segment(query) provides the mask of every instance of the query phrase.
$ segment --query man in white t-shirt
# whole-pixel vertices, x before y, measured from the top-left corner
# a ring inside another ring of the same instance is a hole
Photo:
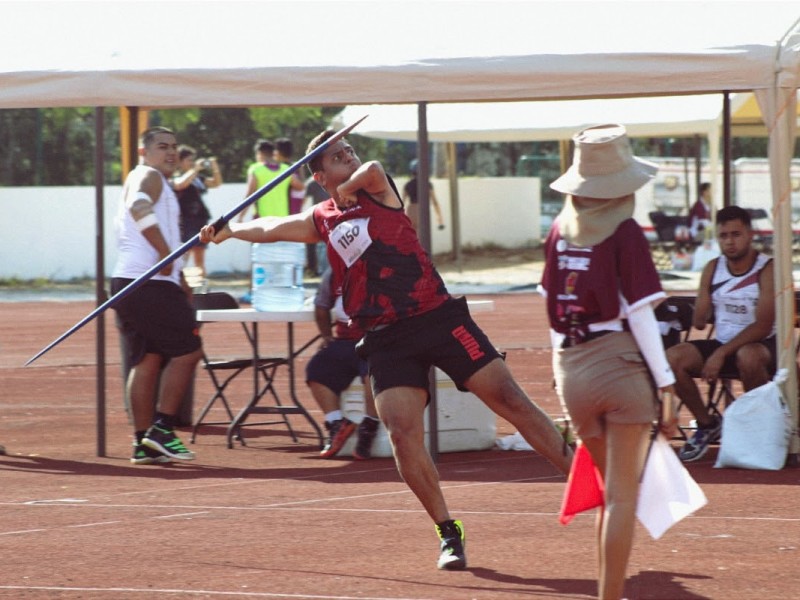
[[[693,318],[693,327],[703,330],[713,315],[715,339],[693,340],[668,348],[667,356],[676,377],[675,392],[696,418],[697,430],[679,452],[680,459],[687,462],[698,460],[704,456],[710,444],[718,440],[721,430],[721,418],[713,415],[703,400],[694,378],[700,377],[709,382],[715,381],[721,372],[737,372],[746,392],[768,382],[775,371],[776,356],[774,320],[775,316],[773,285],[774,271],[772,259],[753,248],[750,214],[739,206],[729,206],[718,211],[716,218],[716,232],[722,256],[707,263],[702,273]]]
[[[131,365],[125,388],[132,414],[135,436],[131,461],[135,464],[147,464],[194,459],[194,453],[188,450],[174,432],[180,405],[194,376],[195,368],[202,355],[202,345],[190,300],[191,292],[182,276],[182,258],[178,258],[116,303],[117,323],[123,342],[124,364]],[[153,127],[144,132],[140,140],[140,163],[126,177],[115,223],[117,235],[118,255],[111,279],[111,292],[115,295],[180,246],[180,206],[169,182],[178,165],[176,134],[164,127]]]

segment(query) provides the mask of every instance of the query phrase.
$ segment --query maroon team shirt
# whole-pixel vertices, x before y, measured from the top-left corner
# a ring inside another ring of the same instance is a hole
[[[701,200],[697,200],[693,205],[690,210],[688,217],[690,224],[693,219],[704,220],[709,220],[711,217],[710,211],[704,204]]]
[[[546,295],[548,315],[551,328],[560,333],[579,337],[586,336],[589,324],[622,318],[633,309],[665,296],[656,270],[653,264],[648,243],[639,225],[631,218],[621,223],[613,234],[595,246],[582,247],[570,244],[559,235],[557,220],[553,225],[545,242],[546,263],[541,286]]]
[[[445,285],[419,241],[415,230],[402,208],[392,208],[381,204],[360,190],[357,205],[340,211],[332,198],[316,205],[313,211],[314,224],[327,246],[327,253],[335,281],[341,282],[344,309],[356,325],[367,330],[435,309],[450,298]]]

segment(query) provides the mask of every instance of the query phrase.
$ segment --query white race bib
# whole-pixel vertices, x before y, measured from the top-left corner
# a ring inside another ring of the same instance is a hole
[[[349,267],[354,264],[372,243],[368,230],[369,218],[357,218],[340,223],[336,228],[332,230],[329,236],[331,245],[344,261],[347,267]]]

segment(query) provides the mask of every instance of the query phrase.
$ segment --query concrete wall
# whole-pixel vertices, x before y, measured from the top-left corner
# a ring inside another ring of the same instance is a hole
[[[93,187],[0,187],[0,207],[4,216],[4,231],[0,239],[0,278],[43,279],[62,281],[83,277],[94,277],[96,234],[95,192]],[[540,202],[539,181],[535,178],[471,178],[459,180],[462,233],[462,244],[476,246],[491,244],[506,247],[532,246],[540,242]],[[206,261],[209,273],[247,272],[250,267],[249,244],[235,240],[208,249]],[[122,186],[107,186],[104,191],[104,221],[106,276],[110,275],[116,258],[115,235],[112,227]],[[434,253],[451,251],[452,224],[448,180],[432,180],[444,217],[447,229],[440,231],[434,228],[432,241]],[[216,217],[234,208],[245,197],[244,183],[224,185],[208,192],[206,200],[212,215]],[[397,178],[398,186],[402,187],[406,180]]]

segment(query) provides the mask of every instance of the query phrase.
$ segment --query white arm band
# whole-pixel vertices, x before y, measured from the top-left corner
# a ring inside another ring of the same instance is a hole
[[[138,220],[133,220],[139,232],[141,232],[150,227],[154,225],[158,225],[158,219],[154,213],[150,213]]]
[[[153,202],[148,194],[142,191],[137,191],[133,198],[128,200],[127,207],[131,215],[138,230],[141,232],[150,227],[159,223],[154,212]]]
[[[129,192],[128,196],[126,199],[126,207],[129,211],[142,210],[148,207],[152,211],[153,202],[150,196],[146,192],[139,190],[131,197]]]
[[[651,304],[647,303],[637,308],[627,315],[630,330],[653,376],[657,387],[661,388],[675,383],[675,377],[667,360],[658,324]]]

